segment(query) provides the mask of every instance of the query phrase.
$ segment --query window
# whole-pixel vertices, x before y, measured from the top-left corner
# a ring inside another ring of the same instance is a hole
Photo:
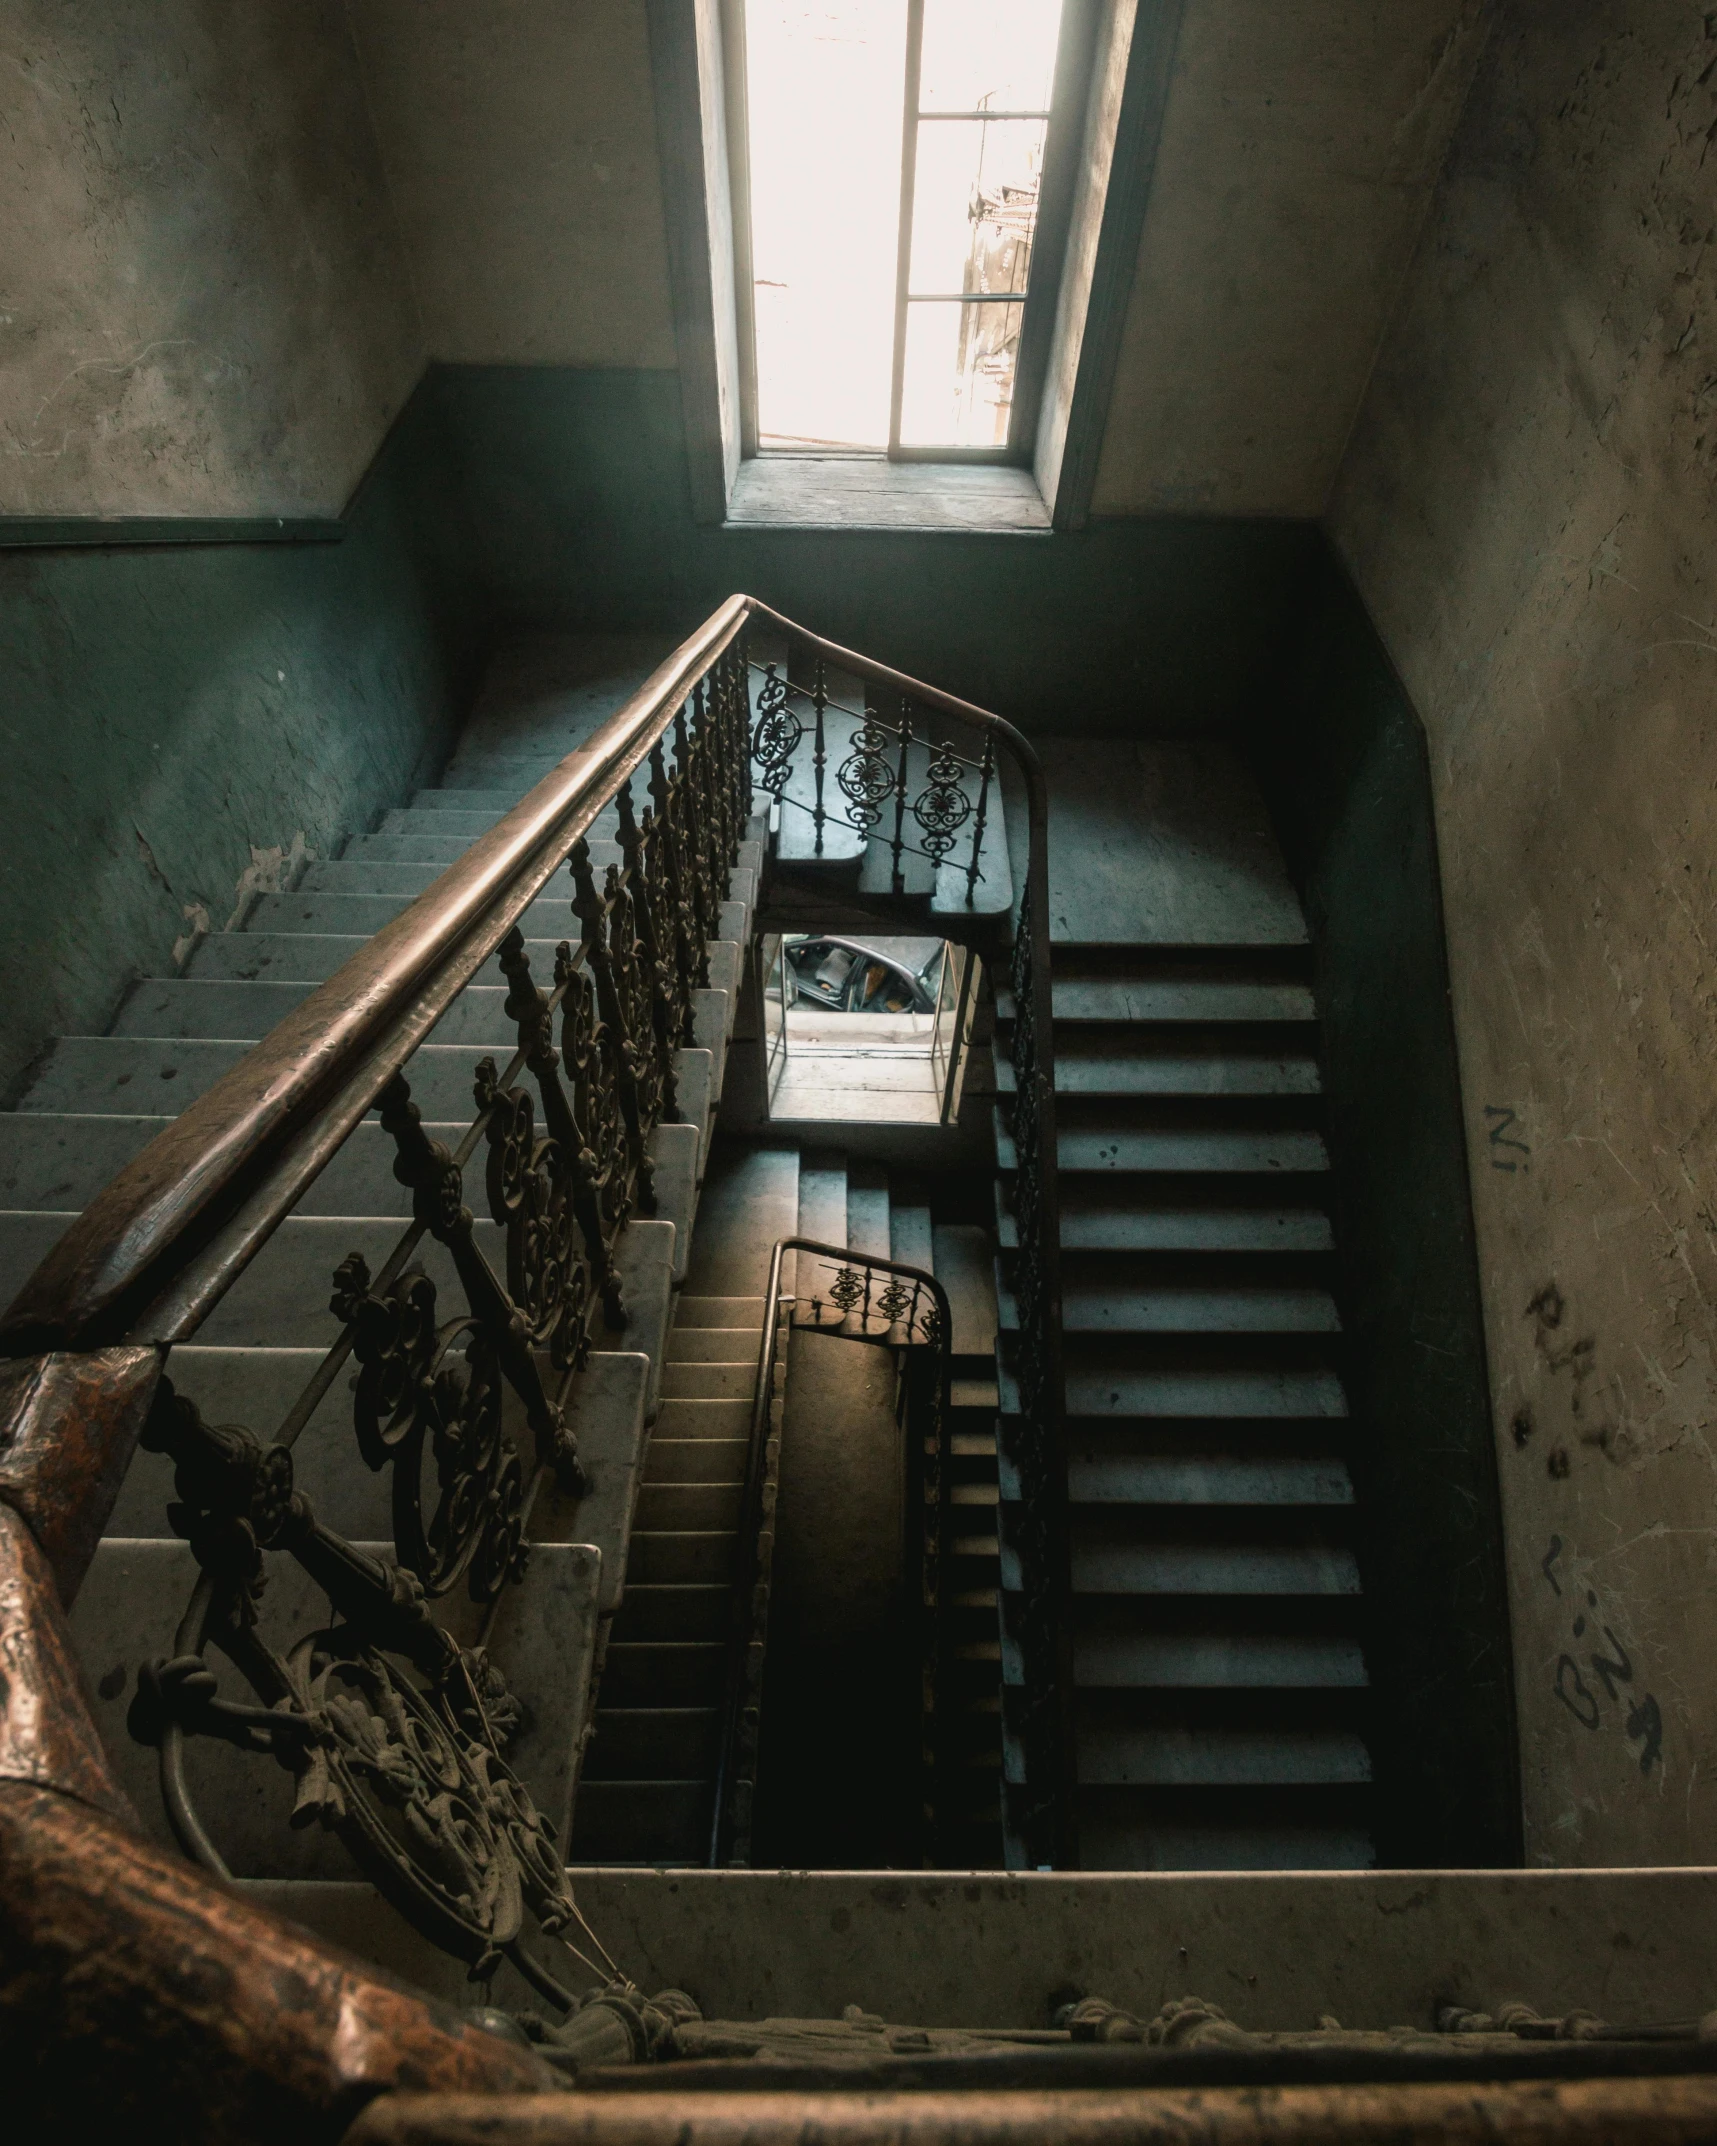
[[[897,459],[1021,460],[1029,456],[1048,342],[1077,128],[1065,121],[1083,86],[1082,0],[746,0],[745,26],[750,236],[758,447],[765,453],[886,453]]]

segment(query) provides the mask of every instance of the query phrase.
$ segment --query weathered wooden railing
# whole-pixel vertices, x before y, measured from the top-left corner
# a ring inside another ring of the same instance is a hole
[[[941,1555],[951,1483],[947,1447],[950,1402],[951,1312],[945,1289],[931,1274],[914,1266],[801,1237],[788,1237],[773,1247],[764,1305],[757,1381],[747,1448],[728,1638],[729,1658],[712,1804],[709,1865],[749,1865],[771,1597],[775,1468],[783,1398],[776,1390],[782,1338],[794,1331],[819,1332],[900,1351],[899,1421],[905,1442],[909,1551],[919,1645],[918,1684],[927,1738],[934,1738],[947,1637]],[[795,1254],[798,1272],[791,1295],[783,1287],[784,1261]]]
[[[1036,1175],[1021,1199],[1021,1312],[1033,1335],[1021,1471],[1061,1501],[1052,1080],[1049,1037],[1043,789],[1031,749],[1000,720],[810,635],[750,599],[734,596],[607,723],[114,1178],[44,1260],[0,1322],[0,1937],[10,1993],[24,1980],[35,2046],[79,2050],[80,2085],[119,2112],[186,2090],[183,2135],[322,2136],[389,2085],[500,2092],[553,2081],[539,2061],[235,1897],[183,1776],[184,1737],[211,1734],[287,1766],[304,1809],[335,1829],[363,1872],[426,1935],[482,1974],[503,1954],[558,2008],[572,2001],[560,1978],[521,1942],[527,1914],[555,1952],[582,1926],[557,1843],[503,1757],[506,1701],[491,1665],[437,1624],[433,1604],[458,1583],[491,1604],[512,1571],[536,1483],[580,1481],[566,1398],[599,1321],[624,1322],[613,1248],[631,1210],[650,1206],[649,1135],[674,1110],[673,1067],[750,805],[754,752],[766,760],[771,709],[753,711],[744,638],[754,620],[804,654],[992,735],[1011,751],[1029,798],[1032,866],[1015,925],[1017,1140]],[[270,1443],[241,1427],[208,1425],[165,1375],[170,1349],[189,1340],[371,1109],[393,1141],[413,1220],[376,1274],[350,1259],[334,1281],[339,1338]],[[172,1655],[142,1680],[133,1723],[160,1751],[165,1805],[189,1865],[142,1841],[83,1703],[65,1619],[139,1442],[175,1461],[178,1528],[201,1570]],[[319,1523],[292,1479],[291,1445],[349,1358],[357,1362],[356,1429],[367,1459],[394,1472],[395,1555],[379,1561]],[[428,1137],[409,1091],[408,1064],[456,995],[497,955],[519,1041],[508,1065],[478,1067],[474,1121],[454,1152]],[[266,1552],[293,1555],[327,1593],[338,1619],[281,1654],[261,1643],[251,1612]],[[1066,1564],[1050,1517],[1028,1583],[1028,1656],[1052,1661]],[[570,871],[569,930],[549,982],[532,977],[519,922],[563,867]],[[447,1251],[468,1303],[446,1318],[413,1254],[427,1234]],[[480,1151],[504,1273],[491,1264],[466,1203],[463,1169]],[[204,1656],[216,1644],[249,1681],[255,1705],[220,1697]],[[620,855],[598,884],[586,837],[612,804]],[[1057,1747],[1048,1741],[1028,1762],[1051,1839]],[[501,1386],[516,1393],[532,1449],[521,1457],[501,1425]],[[978,858],[994,761],[986,745],[974,815]]]

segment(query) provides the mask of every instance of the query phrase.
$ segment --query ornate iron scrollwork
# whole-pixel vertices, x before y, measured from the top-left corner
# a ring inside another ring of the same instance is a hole
[[[897,736],[867,711],[866,720],[852,733],[852,750],[836,769],[837,784],[849,802],[849,820],[854,827],[868,832],[881,823],[885,801],[894,794],[897,779],[886,755]]]
[[[791,774],[794,755],[806,729],[803,722],[789,705],[789,687],[772,663],[766,667],[763,682],[757,694],[755,726],[752,733],[751,748],[757,786],[779,798]]]
[[[355,1252],[337,1269],[331,1309],[351,1328],[359,1370],[353,1410],[360,1453],[371,1469],[392,1468],[392,1513],[396,1553],[433,1598],[448,1593],[463,1575],[474,1600],[492,1602],[521,1557],[524,1477],[518,1453],[503,1431],[501,1379],[492,1346],[475,1320],[466,1317],[438,1325],[435,1282],[418,1267],[409,1267],[384,1288],[373,1291],[366,1261]],[[424,1471],[426,1455],[435,1465],[435,1495],[425,1512]]]

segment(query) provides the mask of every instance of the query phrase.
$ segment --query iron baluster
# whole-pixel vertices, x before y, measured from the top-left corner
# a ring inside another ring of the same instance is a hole
[[[826,733],[827,694],[825,664],[820,656],[814,659],[813,671],[814,743],[813,757],[815,854],[821,856],[824,848],[824,832],[827,816],[825,807]]]
[[[530,1346],[525,1320],[504,1290],[475,1242],[473,1215],[464,1204],[462,1174],[445,1147],[429,1138],[403,1075],[395,1075],[378,1101],[382,1127],[396,1146],[394,1177],[412,1191],[414,1217],[450,1251],[474,1319],[483,1327],[508,1380],[518,1394],[537,1443],[539,1463],[552,1467],[565,1494],[581,1496],[587,1487],[574,1436],[557,1405],[548,1396]]]
[[[655,1205],[653,1175],[648,1157],[648,1139],[657,1121],[653,1102],[657,1092],[646,1076],[646,1065],[653,1070],[655,1058],[641,1038],[649,1013],[640,1009],[634,957],[629,943],[622,957],[615,943],[621,929],[612,904],[595,888],[587,841],[579,840],[568,859],[576,887],[571,906],[581,925],[581,947],[595,987],[601,1030],[606,1038],[631,1169],[641,1208],[650,1213]],[[629,784],[621,787],[618,800],[622,847],[635,840]],[[610,866],[608,877],[611,891],[617,876]]]
[[[893,893],[898,896],[905,892],[905,882],[903,869],[904,829],[908,801],[909,759],[911,740],[911,705],[903,694],[901,700],[898,763],[895,785],[895,820],[891,851],[891,884]]]
[[[510,986],[504,1010],[517,1024],[520,1048],[539,1088],[552,1151],[547,1163],[576,1216],[595,1290],[601,1296],[609,1326],[620,1329],[627,1321],[601,1215],[598,1159],[582,1125],[578,1121],[560,1076],[560,1055],[554,1047],[554,1010],[549,998],[533,980],[522,932],[515,926],[499,949],[499,962]],[[562,992],[572,991],[576,980],[582,998],[582,980],[566,977]]]
[[[994,772],[994,742],[991,733],[986,730],[983,741],[978,794],[973,824],[971,855],[966,874],[967,885],[966,900],[968,908],[974,907],[976,886],[981,875],[981,856],[986,827],[990,788]]]

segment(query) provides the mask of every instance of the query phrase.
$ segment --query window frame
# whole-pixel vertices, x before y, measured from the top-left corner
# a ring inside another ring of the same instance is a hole
[[[986,114],[921,110],[924,0],[908,0],[906,58],[902,92],[901,180],[888,460],[972,466],[1029,465],[1034,458],[1039,414],[1053,333],[1090,78],[1098,0],[1063,0],[1054,79],[1047,113]],[[1041,185],[1025,294],[979,298],[912,296],[910,278],[918,135],[921,123],[968,123],[978,117],[1047,119]],[[1021,304],[1022,320],[1006,443],[988,448],[904,445],[900,438],[909,308],[929,302]]]

